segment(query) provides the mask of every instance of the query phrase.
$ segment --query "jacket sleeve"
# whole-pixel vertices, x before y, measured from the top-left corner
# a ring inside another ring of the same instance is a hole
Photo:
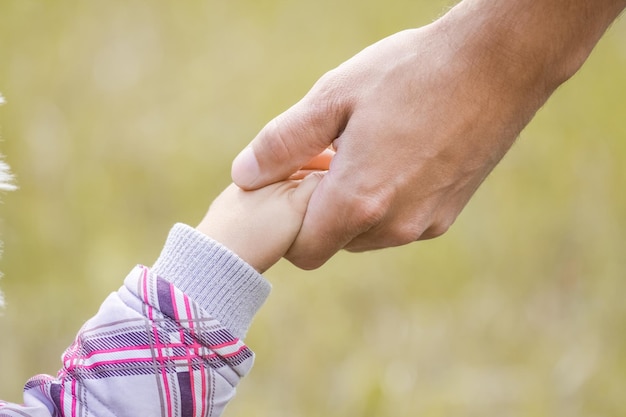
[[[153,267],[137,266],[128,275],[122,287],[106,299],[95,316],[84,324],[73,343],[62,356],[62,368],[56,377],[41,375],[31,378],[24,388],[24,403],[20,405],[0,401],[0,416],[70,416],[75,417],[134,416],[220,416],[228,402],[233,398],[237,383],[252,367],[254,354],[242,341],[249,324],[270,291],[270,285],[249,266],[228,250],[190,227],[180,224],[173,228],[161,255]]]

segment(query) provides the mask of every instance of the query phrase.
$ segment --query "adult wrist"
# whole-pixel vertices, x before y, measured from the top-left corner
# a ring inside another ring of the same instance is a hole
[[[610,24],[626,6],[625,0],[529,0],[464,0],[451,10],[437,22],[450,44],[457,47],[461,57],[484,68],[485,75],[493,79],[493,83],[501,82],[522,92],[529,92],[547,98],[556,88],[575,74],[585,61],[600,38]]]

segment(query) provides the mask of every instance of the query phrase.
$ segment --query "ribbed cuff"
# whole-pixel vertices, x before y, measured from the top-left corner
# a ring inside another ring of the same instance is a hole
[[[171,230],[161,254],[151,269],[153,273],[171,282],[201,306],[237,337],[243,339],[255,315],[270,293],[271,284],[249,265],[228,249],[202,233],[187,225],[178,223]]]

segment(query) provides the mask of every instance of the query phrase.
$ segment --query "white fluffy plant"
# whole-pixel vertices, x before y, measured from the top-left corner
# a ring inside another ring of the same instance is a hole
[[[11,173],[8,165],[2,159],[2,155],[0,155],[0,190],[5,191],[10,191],[16,189],[16,187],[13,182],[13,177]],[[4,307],[4,300],[2,292],[0,290],[0,308]],[[0,92],[0,105],[4,105],[5,99]],[[2,245],[0,241],[0,256],[2,251]],[[0,276],[1,279],[1,273]]]
[[[10,171],[9,165],[5,163],[1,154],[0,155],[0,190],[5,191],[11,191],[17,189],[13,182],[13,176]],[[4,96],[0,92],[0,106],[6,103]]]

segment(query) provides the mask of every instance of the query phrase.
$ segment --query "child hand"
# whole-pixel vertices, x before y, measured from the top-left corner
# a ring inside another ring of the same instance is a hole
[[[278,261],[289,249],[300,229],[310,197],[322,178],[324,173],[320,171],[308,174],[302,179],[291,179],[280,182],[252,191],[244,191],[234,184],[227,187],[214,201],[197,229],[227,247],[258,271],[262,273]]]

